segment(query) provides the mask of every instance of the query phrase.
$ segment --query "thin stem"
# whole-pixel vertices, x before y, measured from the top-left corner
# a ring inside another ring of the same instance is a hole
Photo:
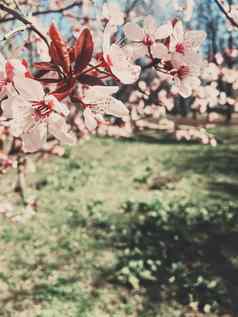
[[[32,13],[32,16],[37,16],[50,14],[54,13],[55,14],[61,14],[68,10],[72,9],[76,7],[80,7],[82,6],[82,2],[78,2],[76,1],[71,4],[69,4],[69,5],[59,9],[49,9],[40,11],[36,11]],[[0,24],[3,23],[15,20],[16,19],[18,19],[14,16],[12,17],[0,19]]]
[[[99,64],[94,66],[90,64],[89,66],[91,67],[87,69],[81,73],[80,74],[80,75],[85,74],[93,70],[95,70],[100,71],[97,69],[103,65],[103,63],[101,63]]]
[[[21,200],[24,206],[26,204],[25,193],[25,163],[26,165],[25,156],[24,158],[23,154],[19,153],[17,157],[17,180],[15,188],[15,192],[19,193]]]
[[[221,3],[220,4],[219,0],[214,0],[220,10],[224,15],[230,22],[232,25],[238,28],[238,24],[230,15],[225,9]]]
[[[48,41],[45,35],[40,32],[29,20],[24,17],[19,13],[16,10],[12,9],[5,5],[1,4],[0,5],[0,10],[1,10],[10,14],[15,18],[20,21],[25,25],[30,26],[31,30],[35,32],[35,33],[39,35],[39,36],[45,43],[48,47],[49,48],[50,46]]]

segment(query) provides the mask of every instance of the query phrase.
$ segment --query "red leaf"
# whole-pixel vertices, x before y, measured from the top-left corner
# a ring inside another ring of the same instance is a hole
[[[61,65],[66,73],[70,73],[70,58],[67,45],[54,22],[52,23],[49,30],[49,35],[52,41],[51,44],[49,51],[50,56],[51,56],[54,63],[57,64]]]
[[[70,95],[72,91],[74,88],[75,84],[75,80],[72,79],[67,82],[60,85],[59,86],[55,91],[50,94],[54,96],[60,101],[63,100],[65,98]]]
[[[69,54],[71,63],[73,63],[75,60],[75,55],[74,48],[70,48],[69,50]]]
[[[91,33],[86,27],[80,34],[75,44],[74,51],[75,49],[75,68],[74,66],[75,71],[79,72],[83,70],[89,63],[92,57],[94,45]]]
[[[37,62],[36,64],[35,62],[33,66],[39,70],[53,71],[57,70],[57,66],[55,64],[48,62]]]

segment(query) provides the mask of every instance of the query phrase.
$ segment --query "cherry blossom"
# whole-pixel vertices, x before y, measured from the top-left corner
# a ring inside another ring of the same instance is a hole
[[[111,25],[122,25],[124,22],[124,14],[121,10],[120,6],[116,3],[105,3],[103,4],[102,13],[102,18],[106,19]]]
[[[178,89],[179,90],[179,94],[185,98],[190,96],[192,93],[192,89],[198,86],[199,86],[200,82],[198,77],[200,73],[200,70],[202,66],[202,60],[200,56],[199,55],[195,56],[193,53],[191,56],[187,55],[186,56],[179,54],[174,54],[173,58],[171,61],[172,64],[174,69],[173,80],[174,78],[175,85]]]
[[[26,152],[34,152],[43,147],[47,140],[47,131],[58,139],[63,143],[67,143],[71,144],[74,143],[74,139],[72,135],[67,132],[68,128],[65,122],[65,118],[69,112],[67,108],[63,103],[59,103],[55,97],[51,95],[45,95],[42,85],[38,82],[32,79],[21,76],[14,76],[14,86],[18,94],[12,96],[10,95],[7,100],[2,101],[2,108],[4,116],[11,119],[11,132],[16,137],[21,137],[23,141],[23,150]]]
[[[120,89],[116,86],[93,86],[86,90],[85,91],[82,100],[86,108],[84,111],[85,124],[90,131],[95,130],[98,124],[99,123],[104,121],[102,115],[107,114],[122,118],[128,116],[129,112],[125,105],[121,101],[111,96],[114,94]]]
[[[104,31],[103,48],[103,57],[106,68],[110,70],[112,74],[124,84],[131,84],[138,80],[141,71],[141,67],[133,64],[132,57],[129,51],[123,48],[116,44],[111,44],[111,37],[113,33],[117,30],[108,23]]]
[[[141,27],[135,23],[131,22],[127,23],[124,27],[124,31],[127,38],[129,40],[134,44],[134,48],[137,52],[136,53],[138,57],[142,57],[148,54],[148,49],[154,57],[165,59],[168,57],[168,51],[165,45],[158,41],[167,38],[172,34],[172,23],[170,22],[167,23],[158,27],[157,26],[156,22],[152,16],[148,16],[144,18],[144,28]]]
[[[192,51],[197,52],[202,44],[206,37],[206,33],[202,31],[185,31],[183,25],[182,21],[177,21],[174,26],[173,30],[172,35],[170,38],[170,46],[169,44],[170,51],[179,53],[184,55],[188,52]]]

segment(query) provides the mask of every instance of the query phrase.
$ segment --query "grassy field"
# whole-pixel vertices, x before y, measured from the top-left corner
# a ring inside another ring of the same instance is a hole
[[[238,134],[233,131],[224,130],[219,132],[224,139],[224,143],[215,148],[203,145],[175,143],[164,139],[159,140],[151,136],[141,137],[131,140],[92,139],[72,149],[67,149],[65,156],[61,158],[52,157],[48,160],[37,162],[35,170],[30,170],[27,180],[28,185],[27,195],[37,197],[39,207],[36,216],[24,224],[12,224],[2,216],[0,228],[0,316],[23,317],[51,317],[56,316],[89,317],[155,317],[200,316],[199,314],[192,314],[190,309],[175,302],[153,302],[149,300],[144,287],[134,290],[130,286],[119,283],[113,274],[118,263],[120,251],[113,243],[113,237],[118,223],[126,229],[130,224],[131,218],[125,212],[123,207],[126,202],[150,202],[156,199],[165,202],[189,202],[208,205],[219,202],[223,204],[238,203],[238,166],[237,162],[238,152]],[[16,200],[11,191],[15,175],[11,173],[0,180],[2,201]],[[206,316],[214,316],[207,313]]]

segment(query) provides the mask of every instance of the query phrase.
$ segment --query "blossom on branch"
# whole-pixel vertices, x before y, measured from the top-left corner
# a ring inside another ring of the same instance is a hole
[[[183,25],[181,21],[177,21],[174,26],[173,29],[172,36],[171,34],[169,48],[171,52],[176,52],[184,55],[188,52],[192,51],[197,52],[204,41],[206,37],[206,33],[202,31],[185,31]]]
[[[73,136],[68,133],[68,128],[66,124],[65,119],[69,112],[66,106],[58,101],[53,95],[45,95],[42,85],[38,82],[32,79],[21,76],[14,76],[14,86],[18,94],[11,96],[10,94],[7,100],[3,100],[2,105],[3,115],[11,120],[11,133],[16,137],[21,137],[23,141],[23,150],[26,152],[35,152],[43,147],[47,140],[47,131],[63,143],[73,144],[75,140]]]
[[[111,37],[117,29],[109,24],[108,23],[104,30],[103,47],[103,60],[106,67],[111,73],[114,76],[123,84],[131,84],[138,80],[141,72],[141,67],[137,65],[133,64],[132,57],[129,52],[129,51],[123,48],[116,44],[111,44]]]
[[[167,38],[171,35],[173,30],[171,21],[165,24],[158,27],[155,20],[152,16],[148,16],[144,18],[143,24],[143,28],[135,23],[131,22],[127,23],[124,27],[124,31],[126,36],[128,40],[132,41],[136,56],[142,57],[148,54],[148,48],[153,56],[159,58],[164,59],[168,59],[168,51],[165,45],[159,41]]]
[[[113,97],[112,94],[114,94],[120,89],[116,86],[95,86],[89,88],[84,91],[84,95],[82,99],[85,107],[84,113],[85,123],[87,127],[90,131],[95,130],[98,124],[99,123],[104,121],[102,115],[105,114],[111,115],[122,118],[129,116],[129,112],[125,105],[119,100]]]

